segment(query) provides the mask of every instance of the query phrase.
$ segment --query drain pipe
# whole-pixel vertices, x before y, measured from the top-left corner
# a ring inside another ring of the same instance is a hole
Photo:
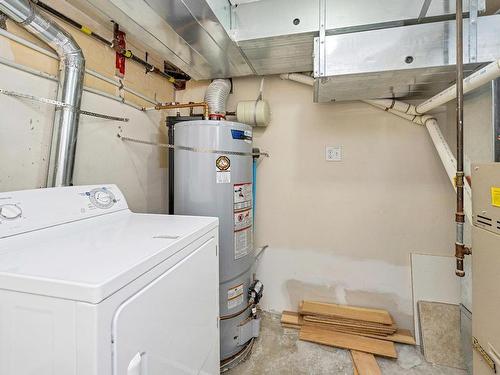
[[[30,0],[0,0],[0,11],[8,16],[55,50],[60,60],[59,69],[59,83],[57,100],[66,103],[64,107],[56,109],[52,135],[51,152],[47,182],[47,186],[51,187],[58,186],[67,186],[72,184],[80,106],[82,97],[85,61],[82,51],[71,35],[64,30],[51,20],[45,17]]]
[[[437,151],[447,174],[455,190],[457,190],[455,180],[456,180],[457,160],[454,155],[444,137],[440,129],[437,121],[433,116],[427,115],[412,115],[375,103],[380,100],[364,100],[362,101],[382,110],[409,121],[417,125],[425,126]],[[464,212],[471,223],[472,221],[472,191],[470,185],[464,180]],[[399,102],[403,104],[407,103]]]
[[[464,225],[465,221],[464,206],[464,164],[463,117],[464,96],[463,81],[463,37],[462,0],[456,0],[456,63],[457,75],[456,79],[457,101],[457,114],[456,118],[457,136],[457,159],[456,182],[457,193],[456,226],[456,241],[455,246],[456,268],[455,274],[460,277],[465,277],[464,266],[464,256],[470,254],[471,250],[464,245]]]

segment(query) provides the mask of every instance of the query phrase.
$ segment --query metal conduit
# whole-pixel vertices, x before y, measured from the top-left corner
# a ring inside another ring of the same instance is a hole
[[[82,95],[85,66],[85,61],[82,51],[71,35],[40,13],[36,6],[29,0],[0,0],[0,10],[51,47],[56,51],[60,61],[59,70],[59,83],[57,99],[69,106],[56,110],[51,147],[51,154],[47,182],[47,186],[67,186],[72,184],[80,108]]]
[[[464,225],[465,221],[464,206],[464,144],[463,135],[464,131],[463,124],[464,89],[463,84],[463,27],[462,0],[456,0],[456,76],[457,104],[456,111],[457,145],[457,159],[456,182],[457,199],[456,218],[456,242],[455,246],[456,268],[455,274],[460,277],[465,276],[464,267],[464,256],[470,253],[470,249],[466,248],[464,244]]]

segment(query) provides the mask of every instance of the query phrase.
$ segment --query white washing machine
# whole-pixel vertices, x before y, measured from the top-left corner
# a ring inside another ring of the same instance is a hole
[[[115,185],[56,188],[0,193],[0,375],[147,375],[219,374],[218,218],[140,214],[132,213],[128,208],[125,198]]]

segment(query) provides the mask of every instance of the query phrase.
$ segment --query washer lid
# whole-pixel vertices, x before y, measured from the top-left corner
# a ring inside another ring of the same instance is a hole
[[[94,303],[101,301],[160,263],[166,260],[191,243],[218,226],[218,218],[141,214],[137,214],[124,210],[107,215],[65,224],[41,230],[6,238],[0,240],[0,288]]]

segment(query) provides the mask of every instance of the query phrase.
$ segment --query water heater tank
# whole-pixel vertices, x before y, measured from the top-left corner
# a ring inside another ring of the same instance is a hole
[[[243,350],[255,333],[255,327],[248,327],[252,322],[248,291],[252,283],[252,268],[255,258],[253,243],[252,159],[252,127],[237,122],[200,120],[182,122],[175,124],[175,144],[189,149],[175,149],[175,164],[174,213],[181,215],[214,216],[219,218],[220,264],[220,281],[219,298],[220,304],[221,360],[231,358]]]

